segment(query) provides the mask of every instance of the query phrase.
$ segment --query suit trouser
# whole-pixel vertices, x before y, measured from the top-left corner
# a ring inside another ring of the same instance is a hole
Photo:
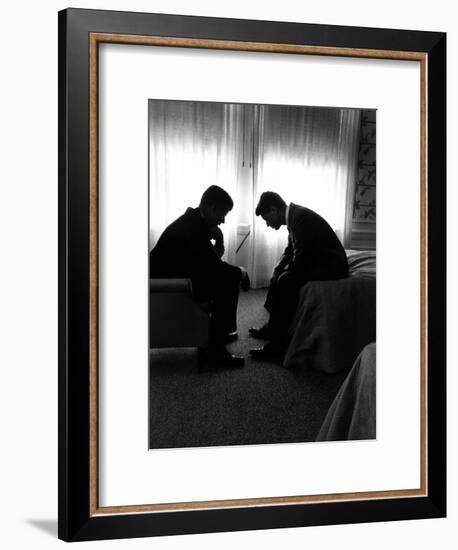
[[[270,313],[271,313],[273,306],[275,302],[275,296],[278,279],[278,277],[272,277],[269,285],[264,305],[265,309]]]
[[[213,345],[221,343],[226,335],[237,330],[237,310],[241,273],[239,268],[223,262],[206,286],[194,299],[201,300],[211,300],[210,336],[210,344]]]
[[[288,341],[288,333],[290,324],[297,306],[300,289],[309,280],[306,275],[296,274],[287,271],[282,273],[279,277],[273,280],[269,288],[265,306],[271,315],[268,323],[269,329],[272,335],[272,341],[282,348],[286,348]]]

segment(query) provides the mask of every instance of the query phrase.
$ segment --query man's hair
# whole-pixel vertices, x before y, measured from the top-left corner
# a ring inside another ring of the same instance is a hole
[[[267,214],[273,207],[279,208],[286,207],[286,203],[279,194],[271,191],[266,191],[261,194],[258,204],[255,211],[256,216],[263,215]]]
[[[201,197],[200,206],[214,207],[223,208],[227,209],[228,211],[232,209],[234,204],[232,199],[226,191],[220,187],[215,185],[208,187]]]

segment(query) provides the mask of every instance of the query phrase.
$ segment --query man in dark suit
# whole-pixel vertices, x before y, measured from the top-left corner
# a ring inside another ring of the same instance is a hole
[[[253,357],[261,359],[278,359],[283,357],[288,344],[288,330],[297,305],[300,288],[307,282],[340,279],[348,276],[348,265],[346,253],[334,231],[324,219],[312,210],[290,203],[288,206],[279,194],[270,191],[262,193],[255,212],[257,216],[261,216],[269,227],[278,230],[282,225],[286,225],[289,233],[287,246],[278,264],[274,269],[265,305],[270,314],[269,322],[259,329],[252,328],[249,332],[252,336],[270,340],[261,348],[256,348],[249,351]]]
[[[240,284],[246,291],[249,286],[248,276],[244,268],[231,265],[221,260],[224,250],[223,234],[218,226],[225,221],[226,216],[233,206],[233,202],[229,194],[220,187],[213,185],[204,192],[198,208],[188,208],[185,213],[167,227],[150,253],[150,278],[187,278],[191,279],[195,302],[211,302],[210,339],[209,348],[203,352],[206,357],[226,366],[242,366],[245,359],[230,354],[223,345],[237,336],[237,307]]]

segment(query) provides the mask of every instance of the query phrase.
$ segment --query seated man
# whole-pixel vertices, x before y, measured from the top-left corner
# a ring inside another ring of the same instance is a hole
[[[225,221],[225,217],[234,205],[228,193],[218,186],[213,185],[204,192],[198,208],[188,208],[185,213],[167,227],[150,253],[150,278],[188,278],[192,280],[193,295],[195,302],[211,302],[210,339],[209,349],[204,352],[205,356],[227,366],[243,366],[244,358],[231,355],[223,344],[237,337],[237,310],[239,286],[247,290],[249,286],[248,276],[244,268],[233,266],[221,260],[224,250],[223,234],[218,226]]]
[[[251,328],[249,332],[252,336],[271,340],[261,348],[253,348],[250,352],[253,357],[261,359],[282,359],[288,344],[288,330],[297,305],[300,288],[307,282],[340,279],[348,276],[348,265],[346,253],[334,231],[324,219],[312,210],[292,203],[287,205],[280,195],[270,191],[262,193],[255,212],[257,216],[261,216],[268,226],[278,230],[282,225],[286,225],[289,233],[288,244],[278,264],[274,269],[265,305],[270,314],[269,322],[260,329]]]

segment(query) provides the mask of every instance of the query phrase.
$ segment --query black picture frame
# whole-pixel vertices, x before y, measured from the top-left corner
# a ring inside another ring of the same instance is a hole
[[[320,25],[76,9],[67,9],[59,13],[59,362],[59,539],[73,541],[322,525],[444,517],[446,513],[446,182],[446,33]],[[91,324],[90,181],[91,162],[90,91],[90,33],[117,35],[169,37],[184,39],[257,43],[317,48],[346,49],[348,55],[385,51],[396,60],[401,52],[419,54],[428,70],[425,76],[424,112],[427,131],[423,135],[425,178],[427,182],[427,201],[423,201],[426,248],[422,253],[426,275],[421,304],[427,316],[424,399],[426,411],[425,440],[427,486],[423,496],[388,496],[378,499],[323,500],[314,502],[256,506],[245,506],[130,513],[100,513],[91,498],[91,474],[96,466],[91,451],[91,426],[92,419],[90,363],[91,340],[98,337]]]

